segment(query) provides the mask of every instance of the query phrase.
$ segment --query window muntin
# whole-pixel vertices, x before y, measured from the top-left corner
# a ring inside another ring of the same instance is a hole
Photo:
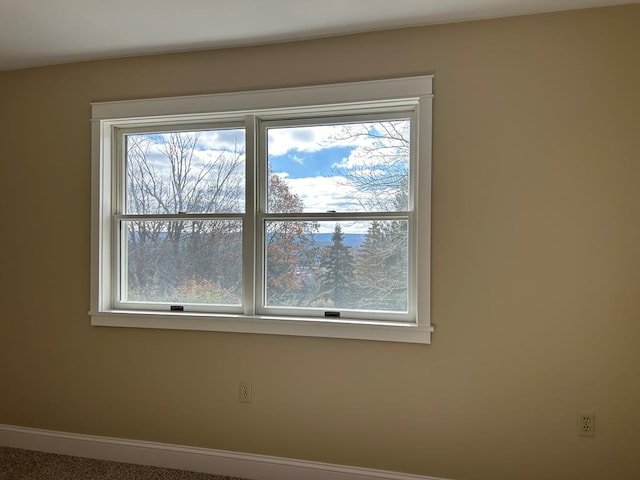
[[[429,243],[431,108],[431,76],[243,93],[99,103],[93,104],[92,298],[91,307],[92,325],[101,325],[191,329],[317,336],[428,343],[432,329],[429,325]],[[341,318],[322,319],[323,308],[319,312],[280,306],[263,308],[265,283],[261,276],[265,273],[264,235],[268,221],[345,222],[401,221],[404,217],[408,223],[407,250],[409,291],[407,312],[383,311],[345,311]],[[408,117],[413,117],[410,130],[412,155],[408,183],[407,209],[402,211],[321,211],[269,213],[267,206],[267,168],[264,125],[271,122],[273,126],[299,126],[331,123],[335,117],[354,123]],[[132,221],[209,220],[213,218],[242,221],[243,305],[185,303],[184,312],[162,311],[171,304],[128,302],[124,310],[120,299],[123,267],[121,245],[126,253],[127,243],[121,227],[123,222]],[[227,128],[246,128],[246,182],[245,203],[241,212],[150,213],[126,212],[126,166],[122,152],[126,149],[121,132],[153,134]],[[418,279],[420,283],[420,298],[416,295]],[[420,155],[420,173],[417,167],[418,150]],[[420,181],[420,199],[415,198]],[[415,209],[419,204],[421,211],[419,218]],[[419,236],[421,251],[417,250]]]

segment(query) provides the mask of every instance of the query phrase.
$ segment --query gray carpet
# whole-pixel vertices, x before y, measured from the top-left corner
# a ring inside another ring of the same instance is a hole
[[[185,471],[128,464],[46,453],[12,448],[0,447],[0,480],[243,480],[233,477],[213,475]]]

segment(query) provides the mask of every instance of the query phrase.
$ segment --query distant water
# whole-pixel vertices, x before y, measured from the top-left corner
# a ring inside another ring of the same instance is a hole
[[[365,238],[365,234],[353,233],[343,233],[343,240],[345,245],[351,247],[359,247],[363,242]],[[320,246],[326,246],[331,245],[332,241],[332,237],[333,233],[318,233],[313,235],[316,243]]]

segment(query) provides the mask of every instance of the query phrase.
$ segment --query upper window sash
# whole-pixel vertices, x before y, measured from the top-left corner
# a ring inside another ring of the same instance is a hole
[[[358,143],[375,141],[374,134],[364,133],[368,127],[389,128],[402,128],[403,132],[378,132],[389,137],[381,141],[387,143],[381,150],[400,156],[397,151],[402,149],[402,156],[406,156],[406,164],[398,162],[399,168],[407,170],[407,175],[411,175],[416,166],[417,113],[415,105],[409,105],[400,110],[396,108],[393,112],[352,115],[329,115],[320,117],[292,118],[273,120],[262,120],[259,125],[259,161],[260,189],[269,183],[264,179],[268,173],[272,158],[278,158],[278,153],[272,154],[271,144],[278,151],[277,144],[278,134],[272,140],[272,133],[286,134],[287,131],[293,131],[300,135],[309,135],[314,136],[316,132],[325,129],[333,129],[335,133],[330,134],[331,144],[317,146],[317,148],[335,146],[353,146]],[[411,186],[411,181],[408,176],[406,190],[409,205],[399,208],[390,208],[386,205],[371,203],[343,208],[339,205],[305,205],[305,212],[311,213],[332,212],[379,212],[408,211],[413,208],[413,194],[414,190]],[[267,215],[276,215],[284,212],[269,209],[269,191],[262,188],[259,192],[259,204],[258,211]],[[353,191],[353,201],[357,200],[357,192]],[[392,133],[403,138],[391,139]],[[374,159],[362,159],[366,162]],[[360,192],[361,200],[364,193]],[[341,169],[347,171],[347,166]],[[348,188],[344,185],[342,189]]]
[[[128,181],[129,168],[136,168],[128,163],[134,163],[139,155],[135,155],[136,148],[129,148],[140,144],[140,148],[161,148],[154,144],[153,140],[155,136],[191,134],[199,135],[214,134],[218,132],[236,132],[237,141],[242,140],[236,147],[244,151],[246,156],[246,128],[244,122],[218,122],[216,123],[196,124],[156,125],[151,123],[141,127],[126,128],[120,127],[114,127],[114,136],[115,140],[114,151],[116,156],[113,168],[114,179],[118,179],[114,186],[115,190],[113,206],[114,213],[122,213],[128,215],[141,215],[156,216],[178,214],[182,213],[189,214],[209,214],[230,213],[229,211],[221,212],[216,210],[197,212],[186,206],[181,207],[177,206],[169,212],[166,208],[162,211],[149,211],[135,212],[127,202],[127,191],[131,186]],[[233,210],[233,213],[240,214],[245,213],[244,204],[241,209]],[[137,171],[144,174],[149,172]],[[131,154],[128,150],[134,150]]]

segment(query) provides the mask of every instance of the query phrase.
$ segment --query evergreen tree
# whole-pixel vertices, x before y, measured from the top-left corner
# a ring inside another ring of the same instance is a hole
[[[357,307],[362,308],[371,308],[375,309],[379,308],[379,302],[383,298],[384,288],[381,284],[383,279],[380,278],[384,271],[385,259],[385,251],[384,234],[382,222],[373,220],[367,231],[364,241],[356,253],[354,274],[357,297]]]
[[[352,298],[354,271],[353,258],[349,247],[344,244],[344,236],[340,224],[336,223],[332,238],[332,244],[325,248],[320,264],[321,271],[320,276],[320,284],[321,290],[329,302],[331,306],[339,308],[352,308]]]

